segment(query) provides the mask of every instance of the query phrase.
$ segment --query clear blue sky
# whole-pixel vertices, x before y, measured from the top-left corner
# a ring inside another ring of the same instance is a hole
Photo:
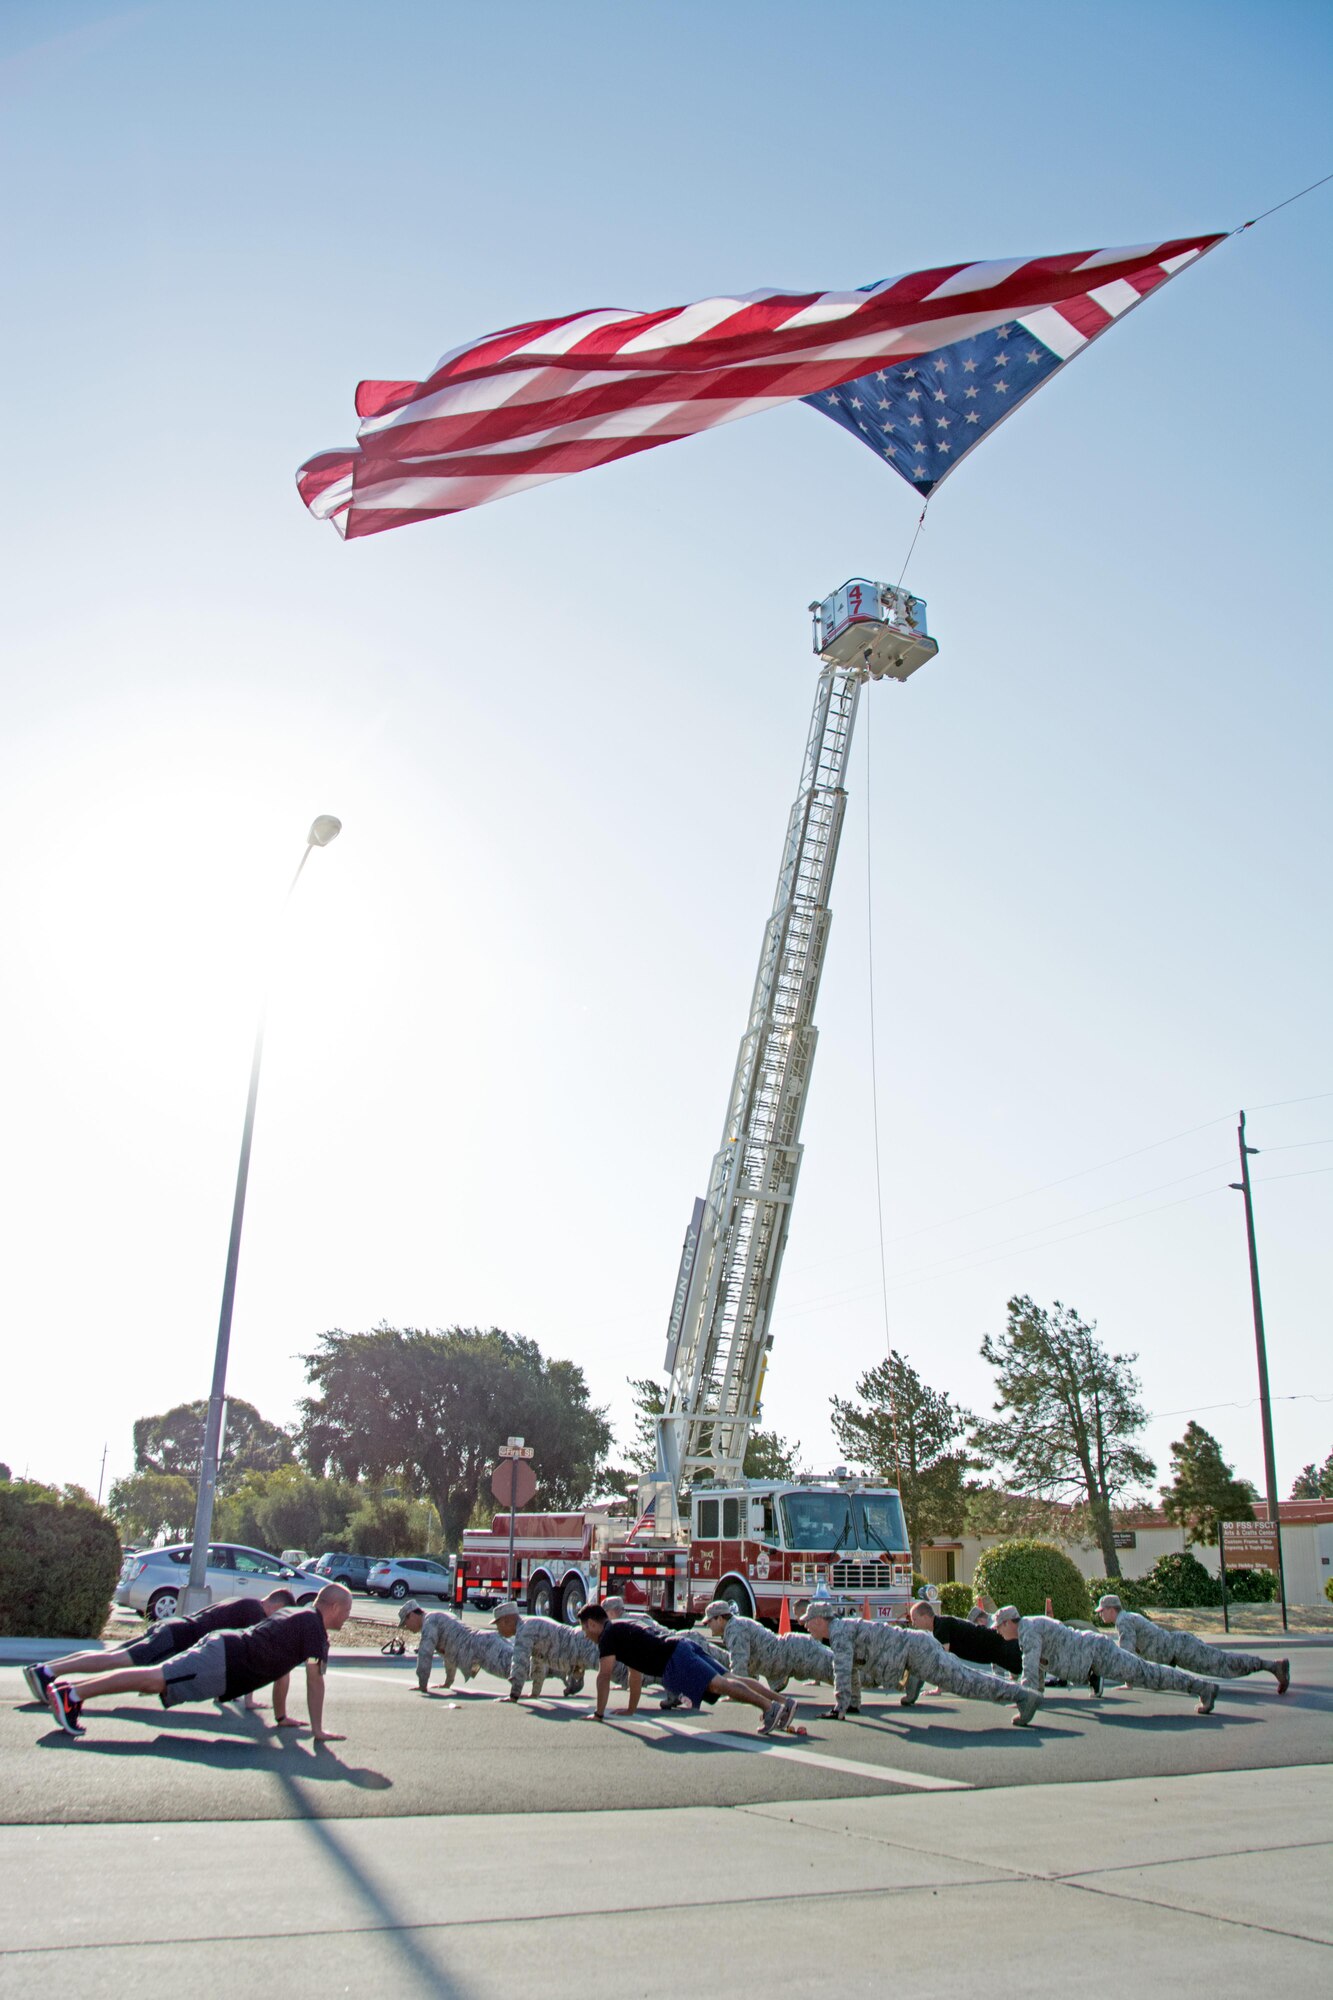
[[[813,690],[805,604],[851,574],[897,577],[916,515],[912,493],[835,427],[798,406],[462,517],[346,547],[298,505],[292,472],[313,450],[351,442],[356,379],[420,375],[447,348],[518,319],[600,305],[652,307],[760,285],[847,287],[930,263],[1146,241],[1239,223],[1330,169],[1330,12],[1324,5],[653,5],[89,5],[11,0],[0,19],[8,283],[2,842],[6,1374],[0,1458],[61,1481],[128,1471],[133,1416],[206,1392],[249,1046],[266,936],[311,815],[338,812],[347,832],[302,881],[276,985],[233,1347],[232,1389],[285,1419],[303,1387],[298,1355],[330,1325],[500,1323],[576,1359],[622,1421],[626,1378],[657,1367],[682,1230],[716,1144]],[[976,1351],[1015,1290],[1072,1303],[1139,1360],[1158,1461],[1196,1413],[1250,1477],[1261,1467],[1233,1114],[1251,1106],[1281,1478],[1332,1448],[1333,1055],[1329,1052],[1328,259],[1331,189],[1225,246],[1146,305],[994,436],[940,493],[912,566],[942,652],[907,688],[870,691],[872,798],[856,751],[800,1197],[777,1316],[765,1419],[828,1463],[827,1402],[883,1353],[869,1084],[866,867],[871,853],[891,1335],[929,1380],[984,1409],[990,1378]]]

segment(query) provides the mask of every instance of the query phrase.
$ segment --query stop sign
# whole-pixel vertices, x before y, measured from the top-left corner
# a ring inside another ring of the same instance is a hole
[[[526,1507],[535,1495],[537,1480],[530,1461],[516,1458],[502,1458],[496,1465],[492,1473],[491,1488],[494,1497],[512,1512]]]

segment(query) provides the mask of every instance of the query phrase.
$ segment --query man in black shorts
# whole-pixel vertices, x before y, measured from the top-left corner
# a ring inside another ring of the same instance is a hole
[[[919,1599],[910,1606],[909,1621],[913,1627],[929,1634],[958,1658],[976,1664],[986,1664],[1010,1673],[1017,1679],[1022,1674],[1022,1655],[1017,1642],[1006,1639],[988,1626],[983,1627],[967,1619],[960,1619],[937,1613],[931,1603]]]
[[[227,1598],[196,1614],[163,1619],[125,1647],[107,1651],[85,1651],[23,1667],[24,1678],[34,1699],[47,1706],[47,1690],[56,1680],[75,1675],[107,1673],[126,1667],[152,1666],[185,1651],[215,1631],[249,1628],[295,1603],[291,1590],[279,1587],[261,1599],[253,1597]]]
[[[632,1714],[637,1710],[644,1675],[660,1678],[668,1694],[678,1694],[695,1708],[724,1697],[758,1708],[763,1713],[760,1734],[787,1730],[796,1709],[795,1699],[784,1700],[759,1681],[720,1672],[715,1660],[691,1639],[663,1637],[628,1619],[610,1620],[602,1604],[588,1604],[578,1615],[584,1634],[597,1645],[600,1658],[594,1711],[585,1719],[601,1721],[605,1717],[612,1676],[618,1663],[628,1670],[628,1700],[625,1713]]]
[[[344,1740],[323,1729],[324,1671],[327,1659],[329,1633],[340,1629],[352,1610],[352,1594],[342,1585],[331,1583],[320,1590],[313,1607],[287,1609],[245,1630],[215,1631],[160,1666],[129,1668],[94,1678],[79,1693],[62,1681],[48,1688],[47,1702],[64,1731],[73,1736],[84,1734],[81,1712],[88,1700],[128,1692],[157,1696],[166,1709],[191,1700],[237,1700],[272,1683],[274,1690],[274,1719],[276,1727],[299,1727],[286,1711],[290,1674],[300,1665],[305,1664],[308,1711],[315,1742]]]

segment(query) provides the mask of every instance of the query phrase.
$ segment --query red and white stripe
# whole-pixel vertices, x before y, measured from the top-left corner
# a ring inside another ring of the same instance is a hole
[[[1066,359],[1154,287],[1223,239],[1211,235],[1137,247],[945,267],[888,280],[868,290],[811,294],[768,290],[649,313],[604,309],[513,327],[454,350],[421,382],[362,382],[357,389],[358,446],[316,455],[297,472],[298,489],[310,510],[353,539],[473,507],[829,388],[1018,319]]]

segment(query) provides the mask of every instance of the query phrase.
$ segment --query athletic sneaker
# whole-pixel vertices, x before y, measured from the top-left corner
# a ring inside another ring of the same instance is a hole
[[[55,1678],[51,1670],[45,1663],[26,1664],[22,1669],[25,1681],[34,1700],[46,1705],[47,1701],[47,1689]]]
[[[771,1735],[778,1723],[786,1704],[780,1699],[775,1699],[765,1710],[758,1732],[762,1735]]]
[[[53,1683],[47,1690],[47,1701],[57,1721],[65,1732],[73,1736],[85,1733],[79,1719],[81,1703],[73,1689],[65,1685]]]
[[[1284,1658],[1275,1662],[1275,1671],[1277,1679],[1277,1692],[1281,1695],[1285,1695],[1288,1691],[1290,1684],[1290,1667],[1289,1660]]]
[[[668,1693],[663,1695],[659,1705],[660,1710],[665,1711],[673,1710],[685,1706],[684,1696],[678,1694]]]
[[[1094,1698],[1101,1699],[1103,1691],[1103,1676],[1099,1673],[1095,1671],[1089,1673],[1088,1684]]]
[[[1215,1685],[1210,1685],[1197,1704],[1195,1712],[1203,1717],[1212,1714],[1218,1690]]]
[[[787,1733],[797,1712],[798,1702],[796,1697],[787,1697],[781,1700],[781,1711],[775,1727],[775,1733]]]
[[[1028,1690],[1020,1694],[1017,1701],[1016,1712],[1012,1719],[1013,1726],[1026,1727],[1032,1722],[1040,1705],[1039,1698],[1034,1691]]]

